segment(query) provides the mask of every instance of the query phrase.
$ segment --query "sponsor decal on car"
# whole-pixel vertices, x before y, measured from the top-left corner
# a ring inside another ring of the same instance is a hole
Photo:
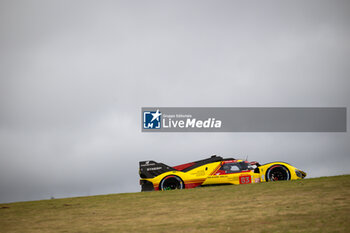
[[[153,163],[150,163],[150,161],[146,161],[145,164],[141,164],[140,166],[142,167],[149,166],[153,166],[157,164]]]
[[[150,168],[147,168],[147,171],[158,170],[162,169],[162,167],[154,167]]]

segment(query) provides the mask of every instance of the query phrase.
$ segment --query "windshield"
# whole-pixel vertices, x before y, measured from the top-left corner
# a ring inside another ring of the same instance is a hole
[[[219,169],[225,171],[225,173],[235,173],[243,171],[252,170],[254,170],[254,167],[248,163],[243,162],[240,162],[236,163],[229,163],[223,164],[221,168]]]
[[[242,170],[254,170],[254,167],[249,163],[242,162],[238,163],[240,164]]]

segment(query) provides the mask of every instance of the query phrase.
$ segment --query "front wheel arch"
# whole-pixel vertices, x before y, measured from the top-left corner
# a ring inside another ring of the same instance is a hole
[[[281,164],[275,164],[268,168],[265,174],[266,180],[266,182],[272,181],[283,180],[290,180],[291,178],[291,173],[287,167]],[[277,175],[279,176],[278,179],[274,179],[272,178],[276,173],[280,173]],[[283,173],[284,171],[284,174],[280,174]]]

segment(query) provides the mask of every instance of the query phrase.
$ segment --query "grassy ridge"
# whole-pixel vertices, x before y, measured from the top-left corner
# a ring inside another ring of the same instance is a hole
[[[287,181],[235,186],[221,186],[172,191],[120,194],[25,202],[6,204],[0,204],[0,232],[284,232],[350,232],[350,175],[318,178],[296,181]]]

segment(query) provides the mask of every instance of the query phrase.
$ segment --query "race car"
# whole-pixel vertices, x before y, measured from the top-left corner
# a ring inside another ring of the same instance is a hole
[[[284,162],[273,162],[261,165],[257,162],[250,162],[243,160],[231,158],[224,158],[214,155],[209,158],[176,166],[172,167],[164,164],[153,161],[143,161],[139,162],[140,169],[139,170],[141,191],[166,190],[195,188],[201,186],[235,184],[233,185],[287,180],[294,180],[306,178],[306,173]]]

